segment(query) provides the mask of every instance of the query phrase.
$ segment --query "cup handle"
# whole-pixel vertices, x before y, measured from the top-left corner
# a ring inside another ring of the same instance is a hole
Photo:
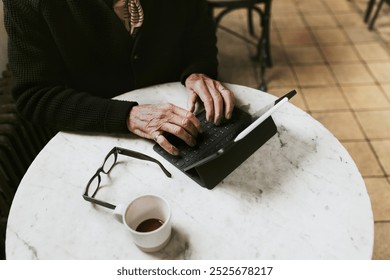
[[[121,204],[118,204],[115,208],[113,212],[114,217],[119,221],[122,223],[123,223],[123,217],[125,213],[126,209],[126,206]]]

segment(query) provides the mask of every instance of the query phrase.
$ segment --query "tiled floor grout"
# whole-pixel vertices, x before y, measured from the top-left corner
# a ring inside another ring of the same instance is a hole
[[[374,259],[390,259],[390,77],[385,74],[390,72],[390,21],[386,21],[386,17],[390,19],[390,6],[380,15],[373,31],[368,31],[367,25],[363,23],[363,14],[367,0],[295,0],[289,1],[273,0],[271,23],[271,53],[274,67],[267,69],[268,92],[278,95],[291,88],[295,88],[302,94],[293,103],[319,120],[332,132],[347,149],[356,163],[366,183],[373,207],[375,223],[375,238]],[[247,53],[253,53],[253,47],[239,41],[232,41],[228,34],[218,31],[221,66],[220,72],[225,81],[255,87],[258,82],[258,71],[249,70],[251,63],[241,64],[240,57]],[[240,22],[241,28],[246,28],[245,15],[238,11],[224,18],[224,26]],[[235,57],[233,62],[223,60],[224,57]],[[344,51],[343,55],[347,55],[348,59],[341,57],[337,51]],[[380,53],[370,53],[374,45]],[[309,80],[306,75],[314,75],[315,81]],[[346,128],[339,126],[344,122],[349,123]],[[255,77],[247,77],[248,73],[252,73]],[[237,65],[242,66],[238,72]],[[354,71],[352,75],[349,71]]]

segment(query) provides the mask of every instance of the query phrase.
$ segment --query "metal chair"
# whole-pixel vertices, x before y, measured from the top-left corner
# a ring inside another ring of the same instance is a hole
[[[367,5],[364,18],[364,22],[368,23],[369,19],[371,15],[371,13],[375,3],[375,0],[369,0],[367,4]]]
[[[5,260],[6,256],[5,256],[5,237],[6,229],[7,219],[3,217],[0,216],[0,241],[3,240],[4,240],[3,242],[0,242],[0,260]]]
[[[254,36],[253,14],[254,12],[258,14],[260,18],[261,35],[257,42],[256,47],[257,52],[254,59],[258,61],[260,65],[260,90],[267,90],[267,85],[265,77],[265,72],[267,67],[271,67],[272,63],[270,49],[270,34],[271,0],[207,0],[210,16],[215,20],[216,26],[230,33],[247,42],[252,44],[254,43],[245,37],[227,28],[220,25],[222,18],[229,13],[238,9],[247,9],[248,27],[250,35]],[[214,11],[219,8],[220,10],[218,14],[214,15]],[[256,4],[263,4],[262,8]]]
[[[371,31],[372,30],[376,20],[382,7],[384,3],[387,3],[389,6],[390,4],[390,0],[380,0],[377,6],[373,16],[369,22],[369,20],[375,4],[375,0],[369,0],[366,10],[364,20],[367,24],[368,22],[368,27]]]
[[[13,197],[20,182],[27,169],[35,157],[44,146],[51,138],[55,132],[43,127],[35,125],[20,117],[16,109],[15,103],[11,95],[11,71],[5,70],[0,78],[0,259],[5,259],[4,245],[5,231],[7,219]]]

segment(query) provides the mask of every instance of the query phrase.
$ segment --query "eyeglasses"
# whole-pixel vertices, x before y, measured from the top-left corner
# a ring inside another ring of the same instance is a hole
[[[95,196],[99,189],[101,181],[101,177],[100,173],[109,174],[112,169],[117,161],[118,154],[136,158],[142,160],[150,161],[158,164],[167,177],[171,177],[171,173],[156,159],[144,154],[135,151],[122,148],[118,147],[114,147],[106,156],[102,165],[96,172],[89,181],[86,187],[85,193],[83,194],[83,198],[87,201],[112,209],[116,209],[116,206],[112,204],[96,199]]]

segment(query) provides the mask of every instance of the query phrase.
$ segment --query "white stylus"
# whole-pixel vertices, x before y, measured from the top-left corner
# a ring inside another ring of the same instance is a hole
[[[234,142],[238,142],[239,141],[245,137],[256,127],[266,119],[273,113],[277,110],[280,109],[278,108],[287,102],[288,102],[289,98],[287,97],[285,97],[279,102],[263,114],[256,120],[252,123],[240,133],[238,134],[234,140]]]

